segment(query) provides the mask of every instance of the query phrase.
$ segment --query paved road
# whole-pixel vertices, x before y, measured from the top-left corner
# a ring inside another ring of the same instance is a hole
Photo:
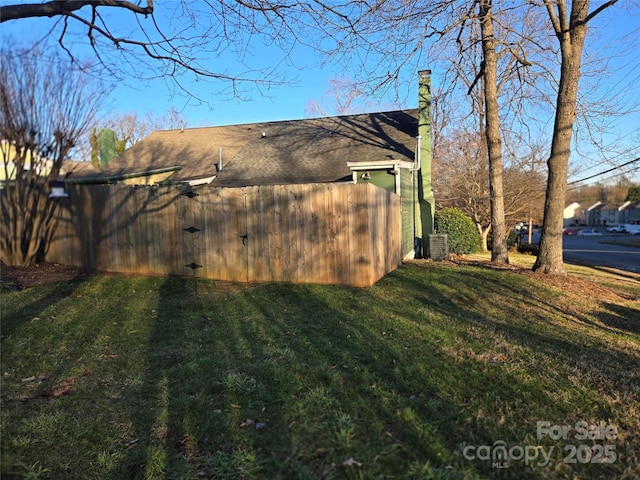
[[[604,266],[633,272],[640,273],[640,249],[622,245],[610,244],[608,242],[614,242],[618,239],[624,239],[626,235],[603,234],[603,236],[567,236],[563,237],[563,256],[565,261],[569,262],[573,262],[595,266]],[[604,241],[608,243],[600,243]]]
[[[636,273],[640,273],[640,248],[629,247],[621,245],[609,244],[617,239],[624,240],[625,237],[638,239],[638,236],[631,237],[627,234],[615,234],[604,233],[604,229],[602,229],[603,236],[563,236],[563,255],[564,261],[594,266],[605,266]],[[539,243],[541,236],[537,233],[532,235],[532,243]]]

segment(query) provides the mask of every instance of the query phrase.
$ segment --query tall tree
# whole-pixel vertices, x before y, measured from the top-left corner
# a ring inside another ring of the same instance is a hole
[[[482,38],[483,65],[481,71],[483,78],[483,94],[486,114],[485,121],[485,132],[489,164],[489,196],[491,208],[491,222],[493,235],[491,261],[501,263],[508,263],[507,241],[505,223],[503,187],[503,174],[502,145],[500,133],[499,103],[498,96],[498,55],[494,30],[494,24],[492,0],[479,0],[479,19]]]
[[[542,233],[539,254],[533,267],[534,271],[555,274],[564,274],[562,246],[563,213],[567,187],[567,180],[572,137],[576,113],[577,98],[583,52],[588,22],[605,9],[615,4],[618,0],[611,0],[601,5],[590,14],[590,0],[573,0],[569,8],[567,0],[544,0],[552,27],[560,46],[561,63],[554,124],[551,146],[551,151],[548,161],[548,177]]]
[[[0,207],[2,214],[0,234],[0,258],[5,264],[22,266],[27,265],[43,257],[55,225],[54,219],[58,200],[50,197],[49,182],[58,179],[62,165],[76,146],[86,135],[104,94],[102,89],[68,61],[40,56],[37,51],[18,51],[14,49],[3,49],[0,64],[0,132],[4,185],[0,192]]]

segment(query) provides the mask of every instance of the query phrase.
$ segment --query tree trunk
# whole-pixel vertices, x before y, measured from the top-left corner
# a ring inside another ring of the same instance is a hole
[[[498,104],[497,73],[497,60],[496,43],[494,34],[492,5],[491,0],[481,0],[479,6],[479,13],[482,38],[482,46],[484,62],[484,79],[483,83],[486,115],[486,125],[485,132],[487,143],[489,166],[489,184],[491,215],[491,221],[493,236],[491,256],[491,262],[509,263],[507,244],[507,238],[505,234],[505,222],[503,188],[503,167],[501,147],[500,124]]]
[[[539,254],[533,267],[534,271],[553,274],[564,274],[563,256],[563,215],[567,184],[568,169],[577,98],[578,86],[581,69],[581,60],[586,32],[586,24],[585,20],[589,6],[589,0],[578,0],[573,2],[570,20],[565,18],[567,14],[559,7],[560,15],[554,18],[554,10],[549,10],[561,48],[561,71],[550,157],[548,161],[548,175],[542,232]]]
[[[481,247],[483,252],[488,252],[488,246],[487,248],[488,239],[488,235],[491,229],[491,225],[490,225],[485,229],[480,223],[476,222],[476,226],[481,239]]]

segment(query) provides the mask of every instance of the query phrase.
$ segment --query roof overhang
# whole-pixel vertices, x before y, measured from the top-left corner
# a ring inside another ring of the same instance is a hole
[[[135,178],[141,178],[164,173],[172,172],[180,170],[183,166],[175,166],[171,167],[161,168],[130,173],[116,174],[99,176],[79,177],[74,178],[72,177],[67,177],[66,182],[70,184],[107,184]]]
[[[402,168],[409,169],[414,168],[414,163],[403,160],[396,160],[393,159],[389,160],[374,161],[356,162],[347,162],[347,166],[353,171],[370,170],[380,170]]]
[[[190,186],[195,186],[199,185],[210,184],[216,177],[216,175],[213,175],[213,176],[196,179],[190,180],[188,182]]]

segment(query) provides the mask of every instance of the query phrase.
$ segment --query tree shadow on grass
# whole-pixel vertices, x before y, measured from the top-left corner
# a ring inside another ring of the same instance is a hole
[[[285,478],[338,478],[356,473],[350,464],[342,465],[350,458],[362,462],[371,476],[416,469],[416,473],[430,463],[444,472],[460,442],[493,442],[492,433],[479,423],[474,425],[460,425],[468,414],[466,405],[443,385],[447,379],[457,384],[453,390],[465,387],[465,372],[471,368],[468,360],[449,356],[438,348],[438,338],[425,338],[417,348],[408,331],[400,331],[391,317],[383,318],[362,302],[362,290],[353,290],[353,303],[350,299],[350,289],[335,288],[335,301],[328,302],[324,293],[318,296],[314,287],[273,284],[259,288],[260,294],[248,300],[243,310],[251,320],[238,319],[232,328],[236,332],[228,337],[230,345],[246,345],[245,361],[237,366],[238,371],[255,380],[262,397],[253,401],[249,395],[237,405],[246,417],[263,419],[268,427],[262,435],[237,438],[248,449],[260,457],[271,474]],[[498,386],[510,385],[520,390],[535,390],[535,386],[521,384],[505,370],[473,379],[474,385],[496,385],[495,377],[499,378]],[[415,362],[405,351],[406,342],[423,357]],[[530,391],[536,398],[545,397],[545,392]],[[362,314],[371,319],[371,324],[362,323]],[[480,465],[467,469],[485,471]],[[209,449],[219,449],[221,445],[209,445]]]
[[[13,301],[9,302],[9,307],[6,301],[2,300],[2,307],[0,327],[1,339],[5,339],[22,326],[36,318],[40,318],[44,312],[52,306],[61,301],[72,296],[84,283],[88,281],[88,277],[83,277],[61,282],[52,282],[38,289],[38,297],[33,294],[31,289],[21,291],[21,293],[15,293],[15,295],[31,295],[21,308],[14,309],[12,305]],[[12,295],[9,293],[3,292],[1,296]]]
[[[196,289],[197,285],[194,280],[175,277],[168,277],[163,283],[159,291],[157,308],[148,313],[153,317],[145,353],[142,383],[133,401],[132,414],[136,432],[136,438],[131,440],[129,446],[130,455],[127,467],[128,478],[176,478],[184,467],[184,449],[188,446],[184,437],[185,401],[190,393],[183,382],[183,371],[187,357],[186,325],[193,314],[200,310]]]
[[[334,478],[395,475],[410,479],[436,475],[448,478],[500,477],[503,472],[491,468],[490,462],[462,459],[460,445],[491,445],[499,439],[513,445],[536,444],[534,417],[572,422],[573,415],[590,414],[598,409],[573,404],[557,405],[555,380],[541,381],[522,374],[487,345],[493,331],[526,350],[544,344],[553,355],[579,350],[580,346],[549,331],[537,333],[524,322],[509,323],[480,314],[476,305],[446,296],[459,289],[454,275],[432,285],[413,269],[394,274],[372,289],[271,284],[244,288],[230,294],[214,289],[204,292],[195,279],[171,278],[164,283],[148,344],[143,382],[132,410],[139,444],[130,450],[129,478],[179,477],[228,478]],[[542,478],[553,470],[534,470],[516,461],[509,469],[509,478]],[[509,295],[510,284],[485,285],[480,295]],[[474,342],[473,330],[483,333],[483,341]],[[459,336],[467,350],[456,351]],[[407,301],[397,302],[402,295],[412,295]],[[564,418],[546,418],[553,414]]]
[[[0,338],[2,342],[2,362],[4,374],[0,380],[3,414],[7,418],[18,417],[27,410],[26,403],[52,394],[55,382],[60,381],[64,377],[65,367],[51,362],[50,367],[46,372],[30,370],[23,370],[22,379],[10,376],[5,369],[21,368],[15,365],[25,361],[21,356],[25,355],[26,348],[21,345],[20,329],[43,330],[55,330],[53,307],[73,295],[87,279],[85,277],[64,282],[50,283],[35,290],[24,290],[16,293],[2,292],[2,306],[0,316]],[[2,455],[0,475],[3,478],[24,478],[25,466],[21,464],[26,454],[22,451],[15,451],[11,448],[12,430],[5,425],[2,446]],[[28,349],[38,352],[37,345],[46,340],[46,335],[37,333],[29,340]],[[4,296],[14,295],[25,297],[19,301],[16,297],[9,300]],[[42,345],[41,350],[47,353],[47,345]],[[17,340],[13,341],[14,334]],[[15,428],[15,423],[10,426]]]
[[[261,312],[264,328],[259,333],[251,323],[246,323],[240,335],[250,339],[255,357],[270,357],[262,346],[270,346],[271,351],[284,350],[289,352],[289,378],[277,374],[279,368],[275,364],[269,380],[281,396],[281,402],[270,421],[278,431],[287,433],[290,451],[269,452],[279,476],[294,478],[311,468],[314,475],[339,478],[357,473],[346,461],[352,457],[364,465],[365,476],[377,477],[396,473],[410,479],[412,470],[417,479],[431,467],[444,476],[448,468],[483,475],[491,472],[490,465],[461,461],[458,449],[465,442],[477,445],[490,444],[497,440],[495,428],[487,426],[499,412],[486,412],[485,418],[478,418],[471,404],[478,403],[473,394],[485,395],[500,404],[498,388],[510,388],[526,401],[534,398],[537,403],[552,404],[552,399],[533,384],[526,384],[501,364],[477,366],[485,361],[451,355],[441,348],[438,337],[422,330],[419,341],[412,335],[413,329],[394,320],[392,306],[389,311],[374,311],[369,307],[363,290],[354,290],[352,299],[348,289],[335,288],[333,300],[327,301],[326,292],[318,296],[314,287],[278,285],[264,287],[266,293],[251,304]],[[414,322],[419,330],[424,323],[419,313],[402,312],[402,322]],[[287,318],[308,320],[288,324]],[[298,302],[289,302],[292,292]],[[466,372],[474,372],[475,378],[468,378]],[[264,373],[257,370],[250,373],[257,376]],[[524,438],[504,438],[521,442]],[[322,456],[314,456],[314,452],[322,452]]]
[[[606,312],[600,312],[596,314],[597,318],[603,323],[613,329],[624,331],[633,335],[640,336],[640,309],[622,305],[610,303],[605,303]]]

